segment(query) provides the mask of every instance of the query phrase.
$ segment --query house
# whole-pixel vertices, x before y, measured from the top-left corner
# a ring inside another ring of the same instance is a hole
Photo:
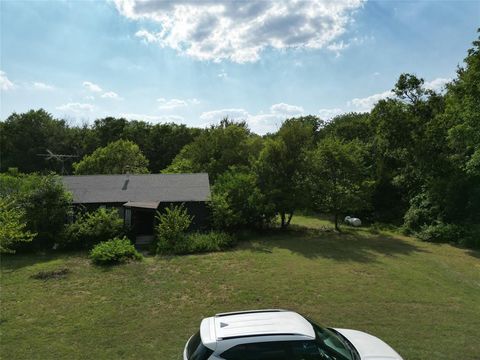
[[[204,173],[196,173],[194,174],[151,174],[135,175],[131,174],[115,175],[92,175],[64,176],[62,180],[67,190],[73,194],[73,202],[75,207],[90,210],[94,210],[100,207],[109,207],[117,208],[124,221],[125,225],[131,228],[131,233],[137,244],[144,244],[149,242],[153,239],[156,211],[161,211],[168,206],[178,204],[184,204],[192,218],[192,229],[201,229],[207,225],[209,215],[207,203],[211,196],[208,174]]]

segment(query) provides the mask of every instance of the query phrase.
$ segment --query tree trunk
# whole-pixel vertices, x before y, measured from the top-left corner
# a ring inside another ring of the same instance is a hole
[[[289,226],[292,218],[293,216],[294,211],[292,211],[289,215],[288,219],[287,220],[286,226]]]
[[[335,219],[334,217],[335,224],[335,228],[338,232],[342,232],[341,231],[338,225],[338,215],[339,214],[335,213]]]
[[[285,212],[281,212],[281,228],[284,229],[285,227]]]

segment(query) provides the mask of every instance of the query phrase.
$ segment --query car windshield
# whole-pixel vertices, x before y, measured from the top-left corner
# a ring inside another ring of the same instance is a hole
[[[335,332],[326,328],[320,326],[316,324],[312,321],[308,319],[308,320],[313,327],[316,335],[316,341],[320,348],[319,351],[324,352],[324,358],[328,359],[337,360],[357,360],[356,351],[351,344],[350,344]]]
[[[209,358],[209,357],[213,352],[213,351],[205,347],[201,341],[200,332],[198,332],[192,336],[188,343],[187,348],[187,356],[188,360],[205,360]]]

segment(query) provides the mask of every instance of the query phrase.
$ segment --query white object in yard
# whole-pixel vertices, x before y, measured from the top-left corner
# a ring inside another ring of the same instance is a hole
[[[268,309],[219,314],[202,320],[199,331],[188,340],[183,353],[183,360],[260,359],[285,359],[290,358],[292,354],[296,354],[296,359],[305,358],[318,360],[325,359],[366,360],[377,359],[402,360],[401,356],[390,346],[375,336],[360,331],[347,329],[322,327],[295,312],[275,309]]]
[[[346,216],[344,220],[344,222],[352,226],[357,227],[361,226],[362,224],[361,220],[358,218],[347,216]]]

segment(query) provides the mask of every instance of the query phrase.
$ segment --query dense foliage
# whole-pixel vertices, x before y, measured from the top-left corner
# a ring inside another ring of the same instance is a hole
[[[60,239],[59,245],[61,248],[74,249],[89,249],[101,242],[117,237],[121,237],[125,231],[123,221],[119,214],[118,210],[113,208],[109,209],[103,208],[96,209],[98,210],[78,214],[76,220],[67,226],[63,235]]]
[[[212,212],[213,226],[218,229],[237,230],[243,228],[255,227],[260,228],[271,223],[275,214],[273,207],[268,202],[264,194],[260,191],[256,174],[246,169],[232,168],[219,176],[212,190],[212,196],[210,204]]]
[[[15,201],[16,205],[24,215],[27,230],[36,234],[32,242],[26,244],[22,244],[22,248],[35,249],[51,249],[61,235],[64,229],[66,220],[70,214],[71,206],[71,195],[65,191],[64,187],[59,177],[55,175],[49,175],[41,176],[36,174],[20,175],[0,174],[0,198],[8,197]]]
[[[480,40],[476,39],[455,78],[442,90],[434,91],[428,88],[422,78],[408,73],[401,74],[393,87],[391,97],[379,101],[370,112],[343,114],[326,123],[314,116],[306,116],[285,120],[278,132],[261,137],[251,132],[245,122],[237,122],[226,119],[204,130],[190,129],[183,125],[150,123],[108,117],[97,120],[92,126],[72,127],[41,110],[11,115],[0,126],[2,160],[1,171],[14,167],[27,172],[61,171],[62,164],[36,156],[48,150],[80,156],[75,168],[77,173],[166,172],[205,172],[209,174],[213,192],[211,205],[213,222],[216,228],[231,231],[246,227],[262,227],[278,220],[282,227],[287,227],[295,211],[308,210],[329,213],[338,218],[342,215],[362,215],[365,220],[401,224],[406,231],[428,241],[444,241],[480,247]],[[28,230],[34,232],[48,244],[55,236],[52,230],[61,227],[59,219],[66,214],[65,204],[50,177],[39,181],[40,188],[32,187],[27,191],[29,200],[22,204],[23,195],[17,201],[25,210]],[[170,223],[163,234],[157,234],[158,245],[169,250],[187,240],[176,223]],[[0,191],[11,185],[16,188],[15,181],[2,179]],[[187,217],[178,209],[184,227],[188,228]],[[66,173],[72,171],[71,164],[66,160],[64,164]]]
[[[110,240],[99,243],[90,251],[90,258],[95,264],[102,265],[107,265],[123,263],[136,260],[141,260],[142,256],[135,248],[128,238],[124,237],[122,238],[114,238]]]
[[[365,164],[366,151],[360,142],[356,141],[346,142],[334,137],[330,137],[319,143],[315,149],[310,152],[308,161],[310,165],[307,177],[310,191],[312,206],[314,210],[326,211],[334,215],[335,227],[338,231],[338,221],[339,215],[351,212],[358,212],[370,206],[370,200],[369,196],[373,182],[369,177],[368,169]]]
[[[175,205],[165,209],[162,213],[158,212],[156,217],[157,223],[155,230],[154,252],[162,254],[169,253],[180,253],[184,252],[188,245],[187,232],[191,224],[193,217],[189,215],[187,209],[182,205]]]
[[[128,140],[118,140],[107,145],[107,146],[96,149],[92,154],[86,156],[80,161],[73,164],[74,171],[76,175],[96,174],[122,174],[126,173],[141,174],[148,173],[148,161],[139,149],[138,145]]]
[[[15,253],[15,245],[22,242],[31,242],[36,234],[27,230],[27,226],[25,218],[25,210],[18,206],[15,201],[6,197],[0,198],[0,253]]]
[[[259,136],[251,133],[245,123],[238,123],[223,119],[219,125],[209,127],[191,143],[185,146],[182,150],[175,158],[172,163],[164,172],[182,173],[187,172],[204,172],[208,173],[211,180],[215,181],[218,176],[232,166],[248,166],[251,160],[257,156],[261,146],[261,140]]]

